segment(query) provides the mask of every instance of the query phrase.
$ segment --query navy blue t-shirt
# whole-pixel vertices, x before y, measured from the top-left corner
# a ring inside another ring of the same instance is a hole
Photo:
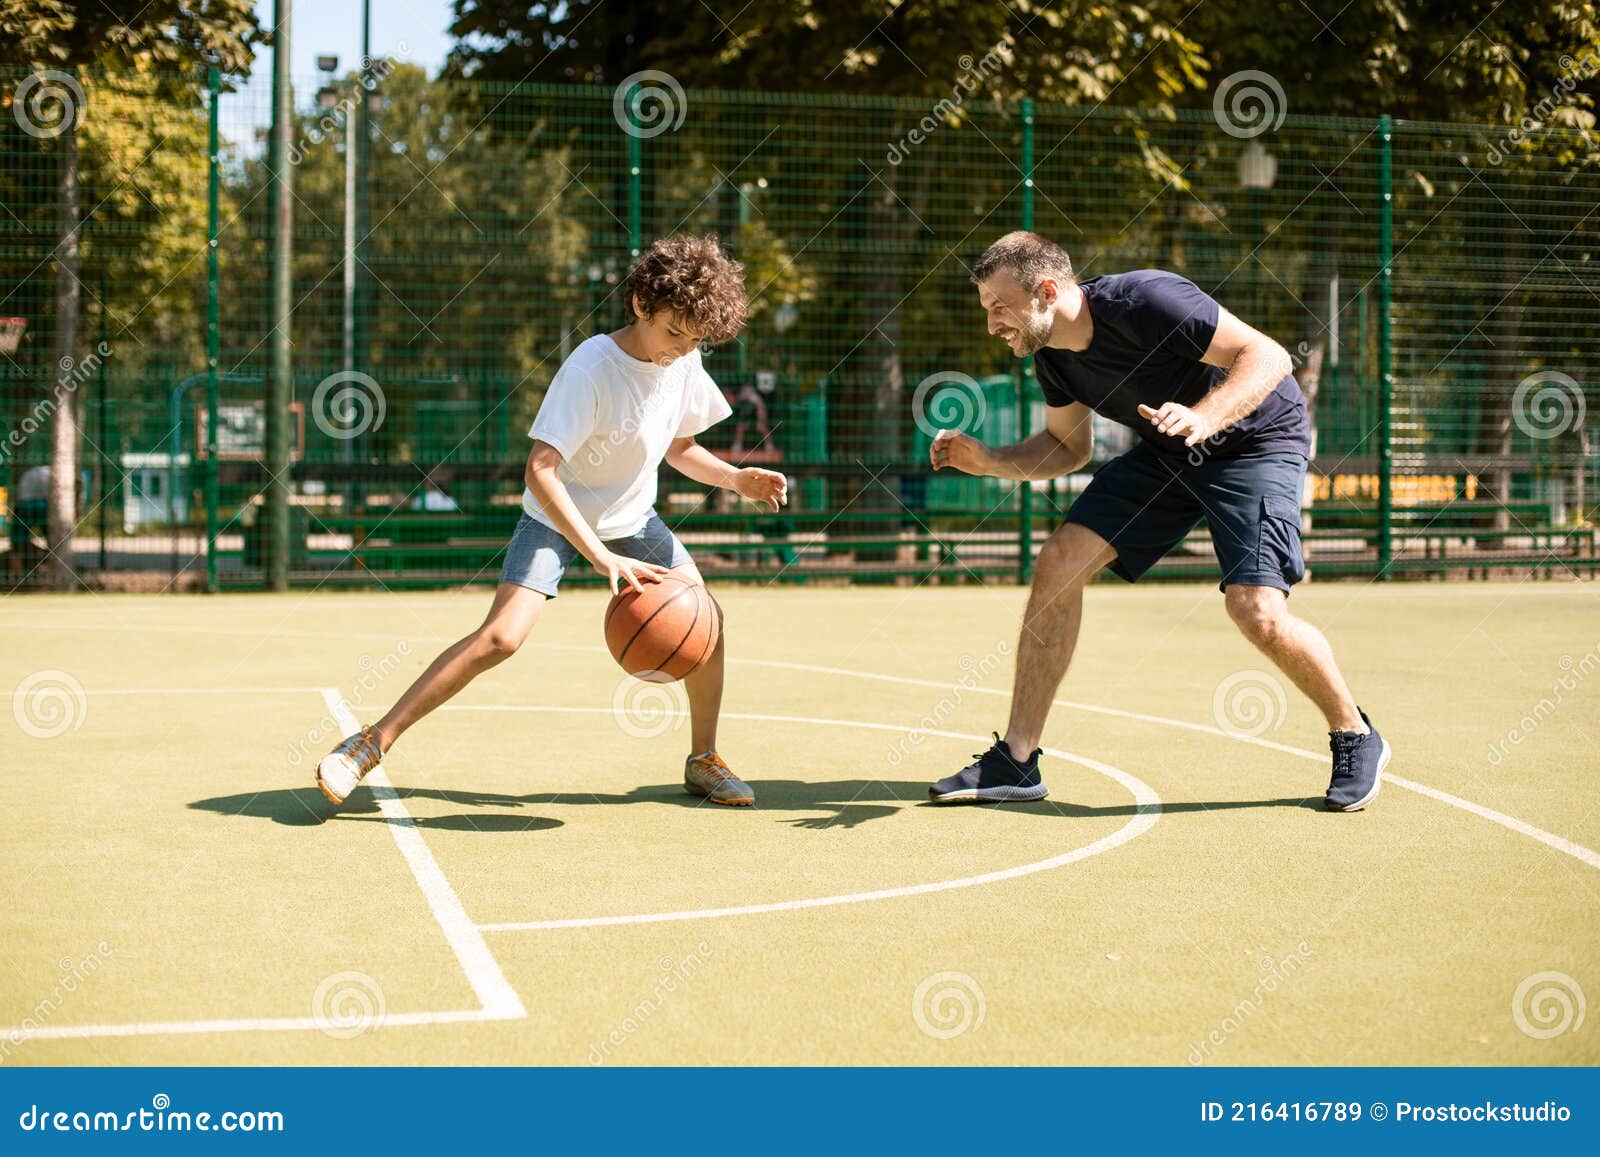
[[[1150,269],[1094,277],[1081,283],[1093,321],[1091,344],[1083,352],[1046,347],[1035,354],[1036,374],[1048,405],[1061,406],[1076,402],[1129,427],[1154,448],[1177,457],[1189,454],[1181,437],[1160,434],[1137,410],[1140,403],[1156,410],[1169,400],[1193,407],[1226,376],[1226,370],[1202,362],[1220,318],[1218,303],[1186,278],[1164,270]],[[1250,457],[1288,451],[1310,456],[1310,431],[1304,395],[1292,374],[1283,378],[1257,409],[1207,443],[1208,457]]]

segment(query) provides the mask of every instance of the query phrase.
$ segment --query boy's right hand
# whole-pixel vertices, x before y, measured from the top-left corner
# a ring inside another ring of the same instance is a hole
[[[976,438],[956,430],[945,429],[939,431],[930,445],[930,462],[934,469],[952,468],[971,475],[986,476],[991,473],[988,461],[988,448]]]
[[[611,594],[616,595],[619,591],[621,582],[627,582],[638,594],[643,592],[642,582],[658,582],[670,572],[668,568],[607,552],[593,560],[596,569],[607,576]]]

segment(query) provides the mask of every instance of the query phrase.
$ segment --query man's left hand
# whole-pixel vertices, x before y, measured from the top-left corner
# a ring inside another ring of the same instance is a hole
[[[1155,426],[1158,432],[1171,436],[1183,437],[1185,447],[1191,447],[1212,437],[1219,430],[1216,422],[1200,412],[1175,402],[1164,403],[1158,411],[1142,404],[1138,408],[1138,412]]]

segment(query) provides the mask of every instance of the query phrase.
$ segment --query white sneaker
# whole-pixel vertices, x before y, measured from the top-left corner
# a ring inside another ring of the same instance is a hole
[[[336,805],[342,804],[370,771],[381,763],[382,753],[376,741],[372,738],[370,727],[363,726],[361,731],[346,738],[330,753],[319,762],[316,774],[317,785],[328,800]]]

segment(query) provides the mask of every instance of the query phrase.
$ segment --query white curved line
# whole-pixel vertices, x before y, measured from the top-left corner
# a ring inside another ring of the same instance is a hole
[[[1524,835],[1600,870],[1600,853],[1512,816],[1423,784],[1386,772],[1385,782],[1471,813],[1519,834]],[[1125,719],[1183,729],[1251,744],[1301,758],[1321,762],[1328,760],[1328,755],[1198,723],[1119,709],[1058,699],[1052,705]],[[943,682],[783,661],[754,659],[731,659],[737,662],[912,685],[948,689],[948,681]],[[1009,696],[1010,692],[991,688],[976,687],[967,689],[980,694]]]
[[[1128,790],[1137,804],[1135,812],[1118,831],[1082,847],[1040,861],[956,879],[854,893],[722,908],[532,921],[479,924],[484,932],[526,931],[639,924],[748,915],[886,900],[996,883],[1062,867],[1111,850],[1139,836],[1155,824],[1162,809],[1158,794],[1140,779],[1109,765],[1057,749],[1045,749],[1047,753],[1103,774]],[[900,732],[908,729],[895,725],[860,721],[752,713],[723,712],[722,718],[750,721],[796,723]],[[610,713],[610,708],[587,707],[575,708],[534,705],[447,705],[440,710],[577,713]],[[983,742],[981,735],[917,728],[918,735]],[[667,712],[681,717],[685,712]]]

